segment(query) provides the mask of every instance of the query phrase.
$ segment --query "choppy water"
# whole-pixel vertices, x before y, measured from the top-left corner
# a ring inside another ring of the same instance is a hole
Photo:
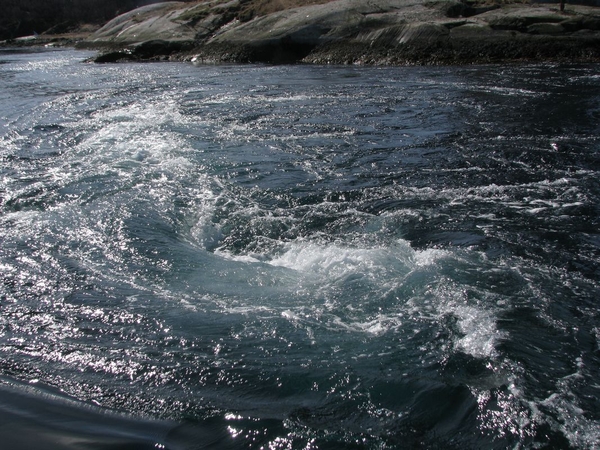
[[[14,448],[91,448],[262,448],[266,449],[419,448],[600,448],[600,211],[600,66],[531,65],[422,68],[203,66],[184,64],[83,65],[84,52],[0,52],[0,274],[0,437]]]

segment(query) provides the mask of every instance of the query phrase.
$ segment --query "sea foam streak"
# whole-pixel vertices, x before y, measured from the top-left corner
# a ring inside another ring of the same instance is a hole
[[[478,307],[464,295],[465,287],[457,285],[450,280],[439,276],[440,266],[451,265],[456,258],[451,252],[440,250],[414,251],[406,240],[398,240],[392,244],[380,247],[363,248],[340,244],[320,244],[308,241],[298,241],[284,244],[277,254],[267,259],[267,264],[292,270],[298,275],[287,280],[295,280],[293,285],[286,286],[294,296],[321,299],[328,313],[336,315],[327,326],[332,324],[348,331],[365,332],[380,335],[390,329],[397,329],[404,321],[407,327],[416,318],[437,321],[447,315],[456,316],[461,336],[455,343],[457,349],[476,357],[487,358],[496,356],[495,342],[504,336],[496,327],[494,314],[491,310]],[[242,255],[235,256],[225,252],[217,252],[229,259],[248,264],[265,264],[255,258]],[[291,308],[281,314],[293,320],[298,320],[300,316]],[[295,308],[302,311],[306,317],[306,298],[302,305]],[[422,303],[421,296],[426,294],[433,297]],[[412,297],[404,297],[407,291],[412,292]],[[349,299],[343,304],[339,303],[340,298]],[[422,282],[426,284],[415,284],[415,280]],[[317,300],[314,305],[322,306]]]

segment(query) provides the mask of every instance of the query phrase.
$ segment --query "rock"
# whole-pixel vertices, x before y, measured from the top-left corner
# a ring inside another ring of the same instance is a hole
[[[132,47],[132,54],[139,59],[148,59],[159,56],[167,56],[187,50],[193,47],[191,41],[182,41],[176,40],[172,41],[161,39],[156,39],[154,40],[145,41]]]
[[[186,25],[184,21],[176,20],[186,11],[185,6],[190,4],[178,2],[165,2],[142,7],[119,16],[108,23],[90,36],[86,42],[91,45],[98,44],[98,46],[113,45],[128,45],[153,40],[176,41],[194,41],[196,33],[194,29]]]
[[[565,33],[565,28],[561,24],[557,23],[535,23],[527,27],[527,33],[536,34],[555,35],[559,35]]]
[[[202,2],[193,4],[178,2],[155,4],[135,10],[114,19],[91,36],[84,44],[89,47],[108,48],[112,52],[102,56],[103,60],[133,58],[143,60],[169,59],[192,60],[196,62],[230,62],[380,64],[430,64],[483,62],[522,59],[554,59],[559,55],[565,59],[600,60],[600,15],[597,8],[569,5],[568,14],[559,12],[555,5],[539,5],[514,4],[489,6],[450,0],[338,0],[275,11],[261,16],[248,9],[253,0],[232,0],[226,3]]]
[[[495,30],[503,30],[518,31],[522,32],[526,31],[528,24],[527,19],[523,17],[507,16],[501,16],[503,17],[498,17],[488,20],[488,23],[491,28]]]
[[[97,63],[113,63],[121,61],[130,61],[136,59],[132,54],[124,51],[115,51],[111,52],[104,53],[91,60]]]
[[[576,16],[565,20],[560,23],[564,28],[567,32],[572,32],[584,30],[600,31],[600,18],[587,17],[583,16]]]

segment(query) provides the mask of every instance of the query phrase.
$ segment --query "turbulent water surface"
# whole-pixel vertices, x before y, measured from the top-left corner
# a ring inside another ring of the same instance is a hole
[[[178,63],[99,65],[82,63],[87,54],[68,50],[23,53],[5,50],[0,55],[0,437],[14,448],[153,448],[375,449],[410,448],[600,448],[600,211],[600,66],[519,65],[430,68],[381,68],[290,66],[199,66]]]

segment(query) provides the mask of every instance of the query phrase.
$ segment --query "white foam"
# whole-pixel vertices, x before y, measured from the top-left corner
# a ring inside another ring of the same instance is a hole
[[[375,319],[362,322],[354,322],[350,323],[350,328],[356,331],[358,331],[376,336],[380,336],[391,330],[400,328],[403,324],[403,322],[400,317],[380,314]]]
[[[217,255],[225,259],[238,262],[253,263],[258,263],[261,261],[253,256],[247,255],[235,255],[231,253],[218,248],[213,252]]]
[[[484,310],[469,306],[460,306],[453,309],[453,313],[458,317],[458,324],[460,331],[465,335],[457,341],[457,347],[466,353],[476,357],[482,358],[493,357],[497,355],[495,347],[497,340],[504,335],[497,330],[495,316],[488,310]]]
[[[217,246],[222,238],[222,233],[219,224],[214,223],[212,220],[215,208],[215,203],[219,198],[214,191],[205,187],[194,192],[194,197],[197,203],[195,210],[195,223],[190,230],[190,234],[199,245],[203,248],[209,250]]]
[[[390,247],[357,248],[339,244],[322,245],[312,242],[305,242],[299,241],[289,244],[286,251],[269,262],[271,265],[284,267],[307,273],[311,273],[331,279],[338,279],[353,274],[359,273],[374,277],[379,276],[384,273],[395,272],[402,272],[407,273],[415,264],[416,255],[414,251],[406,241],[398,240]]]
[[[600,421],[587,418],[583,409],[579,406],[578,397],[573,391],[574,386],[585,381],[585,379],[589,379],[591,375],[583,362],[582,357],[575,360],[576,366],[575,372],[562,378],[557,381],[557,391],[541,402],[539,403],[554,412],[558,420],[552,425],[559,429],[569,441],[573,448],[586,449],[596,449],[600,448]]]

